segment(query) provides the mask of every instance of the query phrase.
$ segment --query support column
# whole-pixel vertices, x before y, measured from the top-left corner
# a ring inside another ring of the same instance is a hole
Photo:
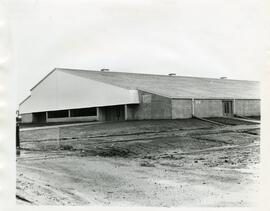
[[[104,109],[99,107],[97,107],[97,120],[100,121],[105,121],[105,116]]]
[[[127,104],[125,104],[124,109],[125,113],[124,111],[125,119],[126,120],[128,120],[128,109]]]
[[[192,98],[192,116],[195,116],[195,100],[196,99]]]
[[[96,107],[97,120],[99,121],[100,120],[99,107]]]
[[[134,114],[134,109],[133,105],[129,105],[127,103],[124,107],[124,112],[125,110],[124,114],[125,112],[125,120],[134,120],[135,119]]]
[[[233,115],[235,115],[235,104],[236,100],[234,98],[233,101],[233,113],[232,111]]]

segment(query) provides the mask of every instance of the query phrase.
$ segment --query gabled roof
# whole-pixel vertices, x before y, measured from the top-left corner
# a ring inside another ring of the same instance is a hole
[[[67,73],[86,78],[117,86],[128,89],[135,89],[149,92],[172,98],[190,98],[213,99],[224,99],[228,98],[245,99],[260,99],[259,86],[259,82],[255,81],[232,80],[228,79],[203,78],[197,77],[175,76],[131,73],[103,71],[94,71],[71,69],[56,68],[55,70],[59,70]]]

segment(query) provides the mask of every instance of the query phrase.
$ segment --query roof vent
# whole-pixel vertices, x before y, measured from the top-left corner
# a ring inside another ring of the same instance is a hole
[[[227,77],[220,77],[220,79],[227,79]]]
[[[102,68],[100,71],[104,72],[108,72],[110,70],[106,68]]]
[[[176,73],[170,73],[167,75],[172,76],[176,76]]]

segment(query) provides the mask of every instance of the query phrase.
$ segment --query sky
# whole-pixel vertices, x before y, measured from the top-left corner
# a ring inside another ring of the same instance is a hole
[[[178,75],[219,78],[223,76],[233,79],[262,80],[263,72],[267,66],[270,32],[269,8],[265,1],[255,0],[71,0],[8,0],[1,2],[7,10],[8,21],[11,39],[12,61],[12,67],[17,71],[17,102],[21,101],[30,94],[30,89],[49,72],[56,67],[75,68],[81,69],[96,70],[107,67],[111,71],[162,74],[175,73]]]

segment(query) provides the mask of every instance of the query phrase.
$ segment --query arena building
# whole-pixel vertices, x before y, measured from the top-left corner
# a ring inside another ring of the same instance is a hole
[[[209,78],[176,76],[175,74],[161,75],[114,72],[104,69],[101,71],[95,71],[55,68],[31,89],[31,95],[26,98],[19,106],[19,111],[23,123],[62,122],[95,121],[141,120],[148,119],[177,119],[190,118],[194,116],[201,117],[217,117],[238,115],[241,116],[260,116],[260,108],[259,82],[254,81],[232,80],[224,78],[217,79]]]

